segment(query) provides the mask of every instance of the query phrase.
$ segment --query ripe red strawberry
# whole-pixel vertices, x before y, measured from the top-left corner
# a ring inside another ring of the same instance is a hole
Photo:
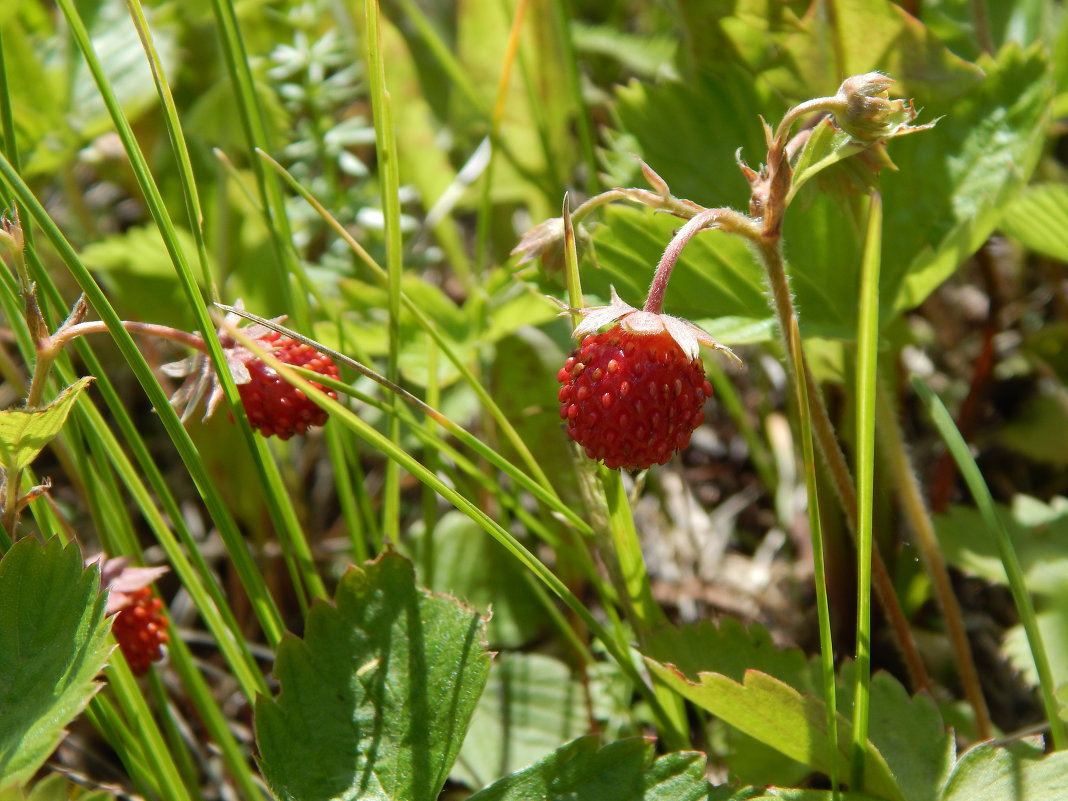
[[[143,675],[149,668],[151,664],[162,657],[161,645],[169,641],[166,618],[160,613],[162,602],[151,595],[151,590],[146,586],[126,594],[126,603],[115,616],[112,626],[112,631],[129,666],[136,675]]]
[[[667,462],[673,453],[687,446],[694,429],[704,421],[703,404],[713,393],[699,358],[699,343],[730,352],[700,329],[683,320],[651,312],[635,310],[613,294],[611,305],[578,310],[585,318],[575,329],[576,336],[585,336],[558,373],[560,417],[567,421],[567,435],[584,447],[587,457],[604,461],[606,467],[639,470]],[[610,322],[617,322],[610,330],[595,334],[598,328]]]
[[[275,435],[284,440],[295,434],[305,434],[310,426],[322,426],[328,418],[328,414],[313,402],[299,389],[289,383],[250,351],[243,350],[241,361],[248,372],[248,381],[237,385],[240,396],[251,425],[265,436]],[[260,344],[271,349],[273,355],[283,363],[306,368],[335,379],[339,376],[338,368],[331,359],[309,346],[271,330],[257,338]],[[314,386],[336,399],[337,393],[313,382]]]

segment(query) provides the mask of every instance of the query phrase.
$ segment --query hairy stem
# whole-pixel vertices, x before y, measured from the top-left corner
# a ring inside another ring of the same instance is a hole
[[[857,527],[857,499],[854,481],[837,437],[822,395],[806,365],[795,365],[787,341],[786,348],[789,369],[794,380],[804,380],[807,386],[813,427],[816,443],[831,476],[835,489],[845,513],[850,531],[855,539]],[[913,689],[930,691],[931,683],[906,618],[898,600],[889,572],[879,552],[874,550],[872,561],[872,577],[879,600],[890,624],[904,661]],[[769,285],[781,334],[785,337],[796,317],[781,249],[781,238],[776,236],[763,238],[758,242],[757,252],[767,271]]]

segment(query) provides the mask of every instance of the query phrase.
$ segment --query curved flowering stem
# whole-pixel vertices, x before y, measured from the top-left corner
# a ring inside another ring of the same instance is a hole
[[[761,231],[753,220],[729,208],[717,208],[703,210],[692,217],[682,226],[668,245],[655,271],[653,280],[643,307],[643,311],[661,314],[663,301],[669,279],[681,252],[694,236],[703,230],[718,229],[743,236],[755,242],[759,237]]]

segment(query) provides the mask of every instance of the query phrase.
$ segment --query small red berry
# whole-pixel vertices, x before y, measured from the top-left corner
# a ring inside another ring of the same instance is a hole
[[[567,421],[567,434],[585,448],[587,457],[604,461],[606,467],[639,470],[667,462],[674,452],[687,446],[693,430],[705,419],[701,408],[713,392],[699,358],[689,357],[666,329],[653,333],[638,333],[618,324],[607,331],[586,336],[558,373],[561,418]]]
[[[169,641],[166,618],[161,614],[162,602],[151,595],[151,591],[147,586],[127,593],[127,603],[116,613],[112,626],[112,632],[131,670],[137,675],[142,675],[147,672],[151,664],[162,657],[161,646]]]
[[[266,436],[274,435],[284,440],[295,434],[305,434],[310,427],[323,425],[328,420],[328,414],[307,397],[302,391],[288,382],[261,360],[248,351],[249,357],[243,362],[249,373],[249,381],[237,386],[247,416],[252,427]],[[338,368],[330,358],[307,345],[272,330],[258,338],[259,343],[271,350],[276,359],[286,364],[306,368],[335,379],[339,376]],[[336,393],[312,381],[312,385],[323,391],[330,397],[336,399]]]

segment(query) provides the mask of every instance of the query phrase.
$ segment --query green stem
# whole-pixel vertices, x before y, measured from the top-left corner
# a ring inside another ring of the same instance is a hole
[[[795,365],[787,346],[789,373],[792,379],[805,381],[812,414],[811,421],[817,446],[830,475],[851,532],[855,539],[857,530],[857,498],[850,470],[821,394],[807,365]],[[901,607],[886,565],[878,551],[872,551],[872,577],[880,602],[890,624],[914,690],[930,690],[932,686],[907,620]],[[777,236],[758,241],[757,254],[767,270],[768,281],[781,333],[789,331],[796,317],[781,249],[781,239]]]
[[[1064,722],[1061,717],[1049,658],[1020,563],[1010,536],[997,510],[991,493],[966,443],[945,406],[932,390],[916,377],[910,382],[927,406],[928,412],[956,462],[990,533],[994,538],[1014,602],[1028,641],[1039,679],[1040,692],[1049,723],[1055,750],[1064,750],[1068,745]]]
[[[403,272],[399,193],[400,183],[396,141],[381,45],[379,0],[365,0],[366,29],[365,42],[375,134],[376,151],[381,182],[381,200],[384,218],[388,283],[388,361],[387,376],[394,384],[399,382],[401,287]],[[394,542],[398,541],[400,530],[400,476],[397,464],[391,461],[386,464],[382,496],[382,531],[384,536]],[[389,422],[389,436],[395,440],[399,437],[399,421],[394,415]]]
[[[869,199],[867,227],[861,267],[857,340],[857,362],[855,396],[857,400],[856,426],[857,498],[857,613],[855,658],[851,788],[859,791],[863,786],[865,756],[867,751],[870,699],[871,641],[871,588],[873,524],[875,412],[875,388],[878,360],[879,311],[878,298],[882,237],[882,205],[880,196],[874,192]]]
[[[821,667],[827,726],[829,752],[838,755],[837,699],[833,643],[819,498],[808,394],[805,382],[794,381],[798,405],[810,532],[821,651]],[[797,320],[793,318],[788,336],[791,355],[795,364],[804,367],[804,357]],[[830,761],[830,776],[832,792],[836,801],[839,794],[839,760],[835,758]]]
[[[897,412],[884,382],[880,382],[878,388],[876,417],[879,421],[880,444],[886,454],[893,482],[897,489],[902,510],[914,535],[914,541],[933,585],[934,592],[946,623],[948,635],[956,657],[962,688],[975,716],[978,739],[985,740],[993,736],[992,724],[966,631],[963,613],[954,591],[948,569],[937,540],[933,524],[915,473],[911,465]]]

